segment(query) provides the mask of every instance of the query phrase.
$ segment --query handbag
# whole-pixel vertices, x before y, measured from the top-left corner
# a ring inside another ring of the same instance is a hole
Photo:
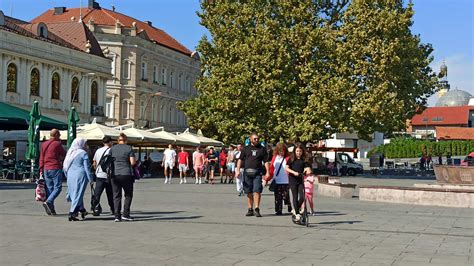
[[[46,199],[46,194],[45,183],[44,179],[40,179],[36,182],[37,184],[35,191],[35,199],[36,201],[45,202],[47,198]]]
[[[276,179],[273,179],[269,186],[269,191],[274,192],[276,190],[277,184],[275,180]],[[277,177],[281,169],[281,167],[285,159],[284,157],[278,168],[276,174]]]
[[[244,173],[246,177],[250,178],[254,178],[259,175],[260,171],[258,169],[246,168],[245,167]]]

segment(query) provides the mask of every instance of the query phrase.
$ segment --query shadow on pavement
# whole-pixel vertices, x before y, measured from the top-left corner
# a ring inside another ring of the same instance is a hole
[[[316,216],[336,216],[347,215],[346,213],[342,213],[337,211],[324,211],[320,212],[316,211]]]
[[[363,221],[335,221],[331,222],[323,222],[317,223],[315,224],[326,225],[330,225],[345,224],[349,224],[360,223]],[[311,222],[310,223],[311,225]]]
[[[9,190],[26,189],[34,189],[36,188],[36,184],[32,183],[0,183],[0,190]]]

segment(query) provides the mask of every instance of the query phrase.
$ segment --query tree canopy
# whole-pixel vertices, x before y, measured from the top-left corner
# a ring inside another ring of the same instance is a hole
[[[437,79],[429,65],[432,60],[432,46],[420,42],[420,37],[412,34],[410,28],[413,22],[413,8],[411,3],[404,7],[402,0],[306,0],[270,0],[248,1],[215,0],[201,2],[200,22],[209,30],[212,40],[204,36],[197,47],[201,57],[202,76],[194,83],[198,91],[198,96],[178,105],[187,115],[190,128],[201,129],[206,134],[230,142],[240,141],[251,132],[257,132],[270,141],[314,141],[326,138],[336,132],[358,132],[360,137],[368,139],[373,132],[391,132],[403,129],[407,119],[412,117],[418,107],[426,105],[427,98],[434,93]]]

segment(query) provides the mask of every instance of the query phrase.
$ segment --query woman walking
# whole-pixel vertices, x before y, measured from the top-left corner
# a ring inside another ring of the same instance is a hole
[[[110,149],[110,154],[114,162],[114,176],[112,179],[112,183],[114,199],[114,208],[115,222],[121,222],[122,220],[129,221],[133,221],[133,219],[130,215],[130,208],[133,196],[133,186],[135,178],[134,179],[132,166],[136,164],[135,154],[134,153],[132,147],[126,144],[127,140],[127,136],[125,134],[121,133],[118,139],[118,144],[114,146]],[[122,203],[122,190],[124,191],[125,197],[123,211],[123,216],[121,211]]]
[[[301,223],[301,215],[303,210],[300,208],[303,203],[305,198],[304,181],[304,174],[308,175],[311,174],[311,165],[307,159],[305,147],[301,144],[297,143],[291,156],[287,166],[286,165],[286,170],[289,174],[289,179],[290,197],[292,205],[292,216],[293,220],[297,223]]]
[[[289,206],[290,206],[288,190],[288,185],[289,181],[288,174],[285,169],[289,160],[287,146],[283,143],[278,143],[273,151],[273,155],[270,166],[270,171],[269,180],[265,180],[266,183],[270,181],[275,182],[273,188],[275,203],[275,215],[282,215],[283,205],[283,201]],[[291,210],[291,206],[288,209],[289,213]]]
[[[84,207],[83,198],[88,182],[94,182],[90,170],[90,162],[86,151],[87,147],[85,139],[77,138],[73,142],[67,153],[63,166],[63,170],[67,178],[68,191],[67,194],[67,201],[71,203],[68,218],[69,221],[78,221],[78,214],[81,213],[82,220],[88,214]]]

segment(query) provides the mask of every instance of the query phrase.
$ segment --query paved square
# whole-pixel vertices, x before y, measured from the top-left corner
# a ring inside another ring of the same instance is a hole
[[[213,185],[177,184],[177,178],[172,185],[163,185],[163,179],[143,179],[136,183],[131,213],[138,221],[115,223],[109,213],[99,217],[88,216],[88,220],[81,222],[67,222],[66,186],[55,204],[59,215],[55,217],[46,216],[40,204],[34,201],[33,185],[17,183],[0,183],[0,265],[50,264],[55,265],[122,265],[129,264],[152,265],[174,264],[231,265],[391,265],[474,265],[474,210],[468,209],[416,206],[357,201],[357,197],[349,200],[320,197],[315,198],[317,215],[311,218],[309,228],[292,224],[289,216],[273,216],[273,195],[266,189],[262,198],[262,218],[245,217],[246,207],[244,197],[238,197],[234,185]],[[428,181],[385,179],[350,178],[342,181],[363,184],[411,185]],[[104,194],[102,201],[104,212],[108,210]],[[85,198],[89,207],[90,193],[88,188]]]

